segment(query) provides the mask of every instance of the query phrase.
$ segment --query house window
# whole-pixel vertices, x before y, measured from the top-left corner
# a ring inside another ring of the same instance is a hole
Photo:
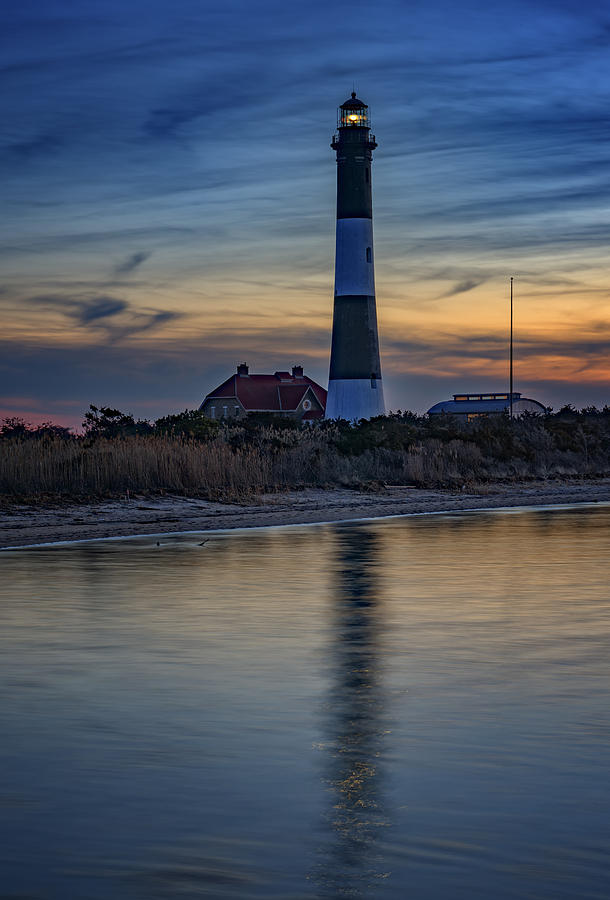
[[[235,416],[239,416],[240,411],[240,407],[239,406],[235,406],[234,408]]]
[[[210,408],[209,406],[209,414],[212,419],[216,418],[215,417],[216,410],[215,406],[211,406]]]
[[[372,256],[371,247],[367,247],[366,250],[366,259],[367,263],[371,263],[372,259]]]
[[[223,406],[223,418],[227,418],[228,412],[228,408],[227,406]]]

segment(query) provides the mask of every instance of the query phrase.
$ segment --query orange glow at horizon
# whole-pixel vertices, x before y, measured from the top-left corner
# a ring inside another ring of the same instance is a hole
[[[199,279],[189,278],[154,297],[148,287],[133,286],[128,293],[129,309],[109,320],[100,317],[85,323],[77,319],[71,308],[55,303],[52,296],[29,305],[15,298],[13,315],[6,321],[5,339],[60,348],[96,346],[109,342],[128,348],[151,348],[163,356],[179,352],[180,345],[226,351],[228,367],[239,348],[260,358],[280,354],[325,362],[329,353],[332,307],[331,273],[318,273],[305,288],[294,281],[288,303],[286,289],[291,273],[281,271],[269,284],[243,283],[233,271],[233,279],[209,279],[203,293]],[[443,296],[444,283],[436,280],[410,285],[380,277],[377,292],[383,370],[389,374],[411,374],[447,377],[504,377],[508,347],[507,283],[497,280],[455,295]],[[552,295],[515,281],[515,364],[520,376],[528,381],[545,380],[602,384],[610,377],[610,363],[602,345],[610,336],[610,309],[597,284],[582,289],[576,297],[568,283]],[[160,328],[135,329],[154,315],[157,304],[176,314]],[[41,315],[44,319],[44,340],[40,328]]]

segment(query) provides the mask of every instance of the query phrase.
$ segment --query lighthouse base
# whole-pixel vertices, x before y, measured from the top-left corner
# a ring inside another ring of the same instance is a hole
[[[366,379],[331,379],[329,383],[325,415],[325,419],[344,419],[354,422],[364,419],[369,419],[376,416],[385,415],[382,381],[376,378],[368,378]]]

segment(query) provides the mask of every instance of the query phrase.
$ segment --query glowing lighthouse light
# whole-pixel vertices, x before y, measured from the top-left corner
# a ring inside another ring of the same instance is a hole
[[[337,155],[337,208],[335,286],[331,355],[326,415],[330,419],[342,418],[352,421],[384,414],[385,410],[382,385],[377,326],[374,276],[371,177],[372,151],[377,145],[371,133],[367,105],[353,94],[338,110],[338,131],[331,145]]]
[[[339,129],[347,127],[360,127],[369,128],[370,124],[367,105],[357,98],[354,91],[351,98],[339,108],[337,125]]]

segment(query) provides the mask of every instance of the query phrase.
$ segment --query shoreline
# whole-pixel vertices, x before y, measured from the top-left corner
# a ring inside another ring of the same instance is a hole
[[[80,541],[153,536],[291,525],[324,524],[409,515],[444,514],[524,507],[565,506],[610,502],[610,478],[588,481],[570,481],[483,485],[458,492],[401,486],[388,486],[378,493],[360,492],[349,489],[307,489],[300,491],[263,495],[254,503],[223,503],[175,496],[151,497],[138,496],[127,500],[108,500],[90,504],[44,505],[13,505],[0,509],[0,550],[33,548],[37,546]]]
[[[0,551],[25,550],[68,546],[75,544],[84,544],[96,542],[129,540],[143,538],[185,537],[191,535],[200,536],[203,532],[213,535],[220,535],[242,531],[256,531],[271,528],[296,528],[313,526],[336,525],[369,522],[399,518],[451,515],[457,513],[502,512],[540,510],[561,510],[610,505],[610,500],[596,500],[582,502],[566,503],[476,507],[457,509],[444,509],[416,512],[399,513],[353,518],[302,522],[293,522],[205,529],[167,532],[138,533],[96,537],[66,539],[21,545],[0,546]]]

